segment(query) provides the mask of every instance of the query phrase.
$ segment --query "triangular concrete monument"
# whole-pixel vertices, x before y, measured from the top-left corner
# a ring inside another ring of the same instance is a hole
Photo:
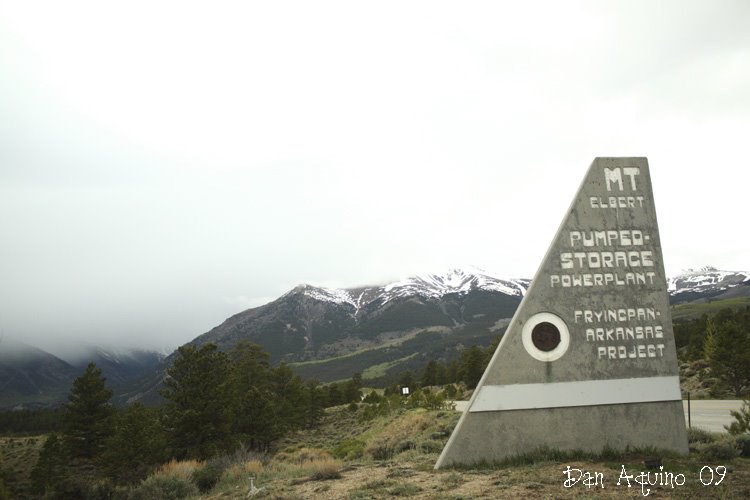
[[[679,383],[676,354],[662,254],[647,158],[596,158],[590,168],[547,253],[464,412],[438,460],[436,467],[498,461],[541,448],[598,452],[606,448],[618,450],[651,447],[687,453],[688,448]]]

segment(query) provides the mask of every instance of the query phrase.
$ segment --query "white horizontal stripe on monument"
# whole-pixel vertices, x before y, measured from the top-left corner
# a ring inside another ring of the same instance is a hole
[[[681,395],[678,376],[662,376],[656,377],[544,383],[502,385],[483,385],[470,407],[469,412],[475,412],[532,409],[585,406],[664,401],[681,401]]]

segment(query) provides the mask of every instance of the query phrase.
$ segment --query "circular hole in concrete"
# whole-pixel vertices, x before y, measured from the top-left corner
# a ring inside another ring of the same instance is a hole
[[[542,351],[547,352],[554,350],[561,342],[561,338],[559,329],[551,323],[547,322],[541,322],[534,327],[532,331],[531,338],[533,345],[538,349]]]

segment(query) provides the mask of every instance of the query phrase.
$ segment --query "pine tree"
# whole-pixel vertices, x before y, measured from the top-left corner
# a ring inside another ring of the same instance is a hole
[[[327,386],[327,406],[335,406],[339,405],[343,403],[341,394],[339,386],[337,383],[332,383]]]
[[[723,426],[731,435],[747,435],[750,431],[750,400],[744,400],[742,406],[739,411],[730,410],[730,413],[735,420],[728,426]]]
[[[425,367],[421,380],[421,385],[425,387],[438,385],[438,362],[434,360],[430,360]]]
[[[146,476],[151,467],[166,460],[166,438],[156,410],[146,408],[140,403],[135,403],[116,416],[113,435],[108,440],[101,460],[108,475],[116,481],[122,483],[132,483],[142,479]]]
[[[361,392],[362,382],[362,378],[360,373],[355,373],[349,381],[344,384],[343,393],[343,403],[354,402],[359,402],[362,396]]]
[[[205,344],[199,348],[195,346],[183,346],[178,349],[178,356],[168,370],[162,394],[168,401],[165,410],[165,421],[168,433],[168,439],[176,458],[194,458],[205,459],[228,447],[231,440],[230,416],[227,380],[229,372],[228,358],[213,344]]]
[[[416,389],[415,388],[414,378],[410,370],[405,370],[407,371],[402,372],[399,378],[398,384],[402,387],[408,387],[412,390]]]
[[[105,440],[112,434],[112,418],[114,410],[110,403],[112,391],[107,388],[101,370],[93,363],[89,363],[84,373],[74,381],[73,386],[68,396],[69,402],[65,408],[65,441],[72,457],[93,458],[99,455],[103,451]]]
[[[311,379],[306,385],[305,389],[306,411],[306,425],[308,428],[312,428],[316,426],[324,414],[325,399],[325,395],[318,382],[316,379]]]
[[[238,434],[253,449],[264,449],[268,447],[273,433],[274,419],[274,397],[271,387],[271,370],[269,362],[269,356],[259,345],[247,342],[239,342],[229,354],[231,362],[229,381],[229,387],[233,420],[233,431]]]
[[[726,384],[733,392],[735,396],[741,396],[744,390],[750,386],[750,331],[746,328],[742,328],[730,310],[723,310],[708,320],[704,352],[711,368],[712,374]]]
[[[461,352],[460,365],[461,379],[466,383],[467,387],[472,388],[476,387],[483,374],[485,365],[486,353],[480,348],[476,346],[472,346],[471,348],[465,349]]]
[[[451,360],[446,369],[445,379],[447,383],[455,383],[460,381],[460,376],[459,374],[460,370],[459,363],[455,360]]]
[[[63,440],[55,434],[51,434],[46,440],[31,474],[32,491],[36,493],[40,493],[46,496],[54,492],[64,479],[66,474],[65,467],[69,458],[64,446]]]
[[[305,408],[302,403],[304,399],[304,387],[301,380],[283,361],[272,373],[272,391],[274,395],[274,431],[271,438],[276,439],[285,433],[303,427],[305,420]]]

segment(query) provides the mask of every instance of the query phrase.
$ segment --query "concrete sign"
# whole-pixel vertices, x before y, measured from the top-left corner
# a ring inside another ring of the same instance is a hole
[[[592,164],[541,265],[435,467],[497,461],[540,448],[600,452],[604,448],[616,449],[652,447],[687,453],[688,449],[665,274],[647,158],[597,158]]]

